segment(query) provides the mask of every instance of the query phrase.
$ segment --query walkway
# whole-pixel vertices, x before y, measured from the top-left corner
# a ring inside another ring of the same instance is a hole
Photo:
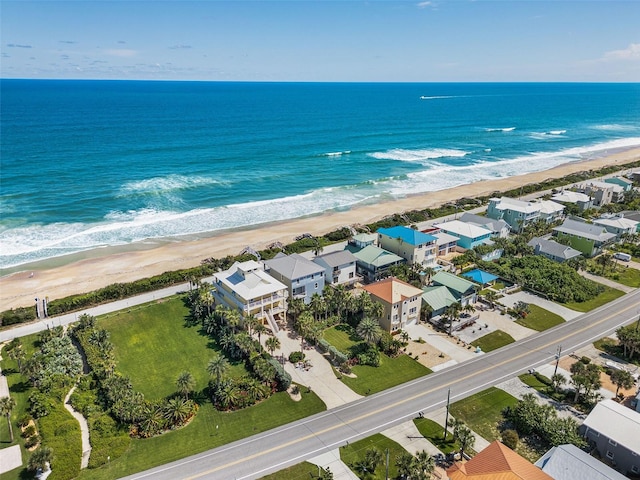
[[[291,330],[283,329],[275,335],[280,341],[282,347],[274,353],[284,355],[285,361],[285,369],[292,377],[293,382],[311,388],[326,404],[327,410],[363,398],[354,392],[336,377],[333,368],[327,358],[314,348],[309,348],[304,350],[306,358],[311,364],[310,369],[298,368],[288,361],[289,354],[294,351],[300,351],[301,346],[300,337],[292,335]],[[264,342],[268,336],[262,336]]]
[[[572,320],[583,314],[582,312],[578,312],[541,297],[525,291],[522,291],[507,295],[500,299],[499,302],[510,308],[518,301],[522,301],[529,304],[534,304],[560,316],[566,321]]]
[[[628,293],[634,290],[634,288],[621,284],[610,279],[592,274],[584,271],[580,271],[579,274],[584,277],[593,281],[610,287],[619,290],[623,291],[624,293]]]
[[[64,399],[64,406],[79,423],[81,431],[82,456],[81,461],[81,469],[87,468],[91,452],[91,447],[89,439],[89,433],[88,424],[84,416],[73,408],[69,402],[71,396],[77,387],[73,386]]]
[[[22,466],[22,458],[20,445],[13,445],[13,446],[1,449],[0,450],[0,474],[10,471],[21,466]],[[0,369],[0,398],[6,397],[10,397],[10,393],[6,377],[2,373]],[[15,432],[14,428],[14,437],[20,434],[20,432]],[[0,344],[0,352],[4,345]],[[0,420],[5,422],[5,419]]]
[[[339,449],[335,449],[328,452],[308,460],[312,464],[317,465],[325,469],[329,468],[333,474],[333,480],[358,480],[359,477],[352,472],[349,468],[340,458]]]

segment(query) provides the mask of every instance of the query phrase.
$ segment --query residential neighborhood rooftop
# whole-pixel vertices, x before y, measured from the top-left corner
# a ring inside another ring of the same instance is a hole
[[[575,235],[584,238],[597,241],[604,242],[615,238],[615,234],[607,232],[604,227],[572,219],[565,219],[562,225],[555,228],[552,230],[571,235]]]
[[[606,399],[598,403],[584,421],[583,425],[604,435],[615,442],[640,455],[640,413],[633,410],[610,399]]]
[[[448,272],[441,271],[432,276],[432,282],[445,286],[453,290],[462,294],[476,287],[477,285],[470,281]]]
[[[550,255],[557,258],[570,259],[578,256],[583,253],[569,246],[561,244],[555,241],[538,237],[534,237],[526,244],[538,250],[542,254]]]
[[[415,246],[424,244],[435,243],[436,238],[433,236],[405,226],[396,226],[389,228],[382,228],[378,229],[377,233],[393,238],[400,238],[402,241]]]
[[[422,290],[394,277],[390,277],[363,287],[366,291],[390,304],[395,304],[406,299],[422,295]]]
[[[569,190],[565,190],[555,194],[550,198],[555,201],[560,202],[569,203],[588,202],[592,199],[586,194]]]
[[[403,258],[393,253],[373,245],[370,245],[352,254],[357,258],[356,259],[367,264],[379,267],[399,262],[404,262]]]
[[[266,265],[289,279],[296,279],[324,272],[324,268],[299,254],[295,253],[290,255],[286,255],[280,253],[273,258],[265,261]]]
[[[622,217],[614,217],[612,218],[600,218],[593,220],[594,224],[600,225],[604,225],[621,229],[636,229],[639,223],[631,219]]]
[[[509,225],[506,221],[502,220],[491,219],[491,218],[466,212],[461,216],[459,220],[463,222],[470,223],[484,227],[489,229],[495,232],[499,232],[505,228],[510,229]]]
[[[342,250],[320,255],[314,258],[317,260],[322,260],[328,265],[332,267],[339,267],[339,266],[354,262],[356,261],[356,257],[348,250]]]
[[[438,246],[456,242],[460,239],[459,238],[453,235],[449,234],[445,232],[437,232],[439,233],[434,233],[433,236],[437,239],[436,243]]]
[[[436,224],[435,226],[455,235],[462,236],[469,238],[475,238],[490,235],[494,232],[490,230],[472,223],[468,223],[457,220]]]
[[[456,298],[452,295],[450,291],[446,286],[441,285],[439,286],[427,287],[423,289],[422,299],[435,311],[445,308],[452,304],[457,302]]]
[[[215,278],[229,287],[244,299],[250,299],[276,292],[280,290],[286,290],[286,286],[265,272],[260,264],[255,261],[251,260],[246,262],[235,262],[228,270],[214,274]]]
[[[494,441],[470,460],[465,463],[457,463],[446,471],[450,480],[553,480],[553,478],[509,448],[498,441]]]
[[[573,480],[577,479],[600,480],[627,480],[627,477],[614,470],[608,466],[572,444],[565,444],[552,448],[543,455],[535,464],[555,480]]]
[[[491,201],[497,202],[496,208],[501,210],[508,209],[520,212],[527,213],[534,213],[540,211],[540,205],[536,203],[532,202],[523,201],[516,199],[508,197],[502,197],[500,198],[492,198]]]

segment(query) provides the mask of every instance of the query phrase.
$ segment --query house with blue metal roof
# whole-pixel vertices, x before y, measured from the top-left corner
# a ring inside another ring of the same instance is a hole
[[[425,267],[435,267],[437,254],[437,238],[431,235],[403,226],[396,226],[389,228],[381,228],[377,231],[379,247],[395,254],[405,259],[408,263]]]

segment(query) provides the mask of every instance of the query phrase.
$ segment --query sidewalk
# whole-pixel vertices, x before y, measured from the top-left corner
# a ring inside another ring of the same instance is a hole
[[[333,474],[333,480],[358,480],[358,478],[340,458],[339,449],[335,449],[328,452],[308,460],[311,463],[319,466],[323,468],[329,468]]]
[[[566,321],[572,320],[583,314],[582,312],[578,312],[538,296],[525,291],[521,291],[512,294],[506,295],[498,301],[511,309],[517,301],[522,301],[529,304],[534,304],[560,316]]]

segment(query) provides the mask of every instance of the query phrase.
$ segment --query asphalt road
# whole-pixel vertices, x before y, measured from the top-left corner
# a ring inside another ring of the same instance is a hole
[[[612,332],[620,326],[637,320],[640,313],[640,289],[628,294],[598,309],[558,326],[469,361],[357,401],[237,442],[127,477],[133,479],[175,480],[180,479],[254,479],[383,430],[414,417],[421,411],[427,413],[446,404],[447,390],[450,389],[452,402],[461,399],[554,359],[559,344],[565,355]]]

